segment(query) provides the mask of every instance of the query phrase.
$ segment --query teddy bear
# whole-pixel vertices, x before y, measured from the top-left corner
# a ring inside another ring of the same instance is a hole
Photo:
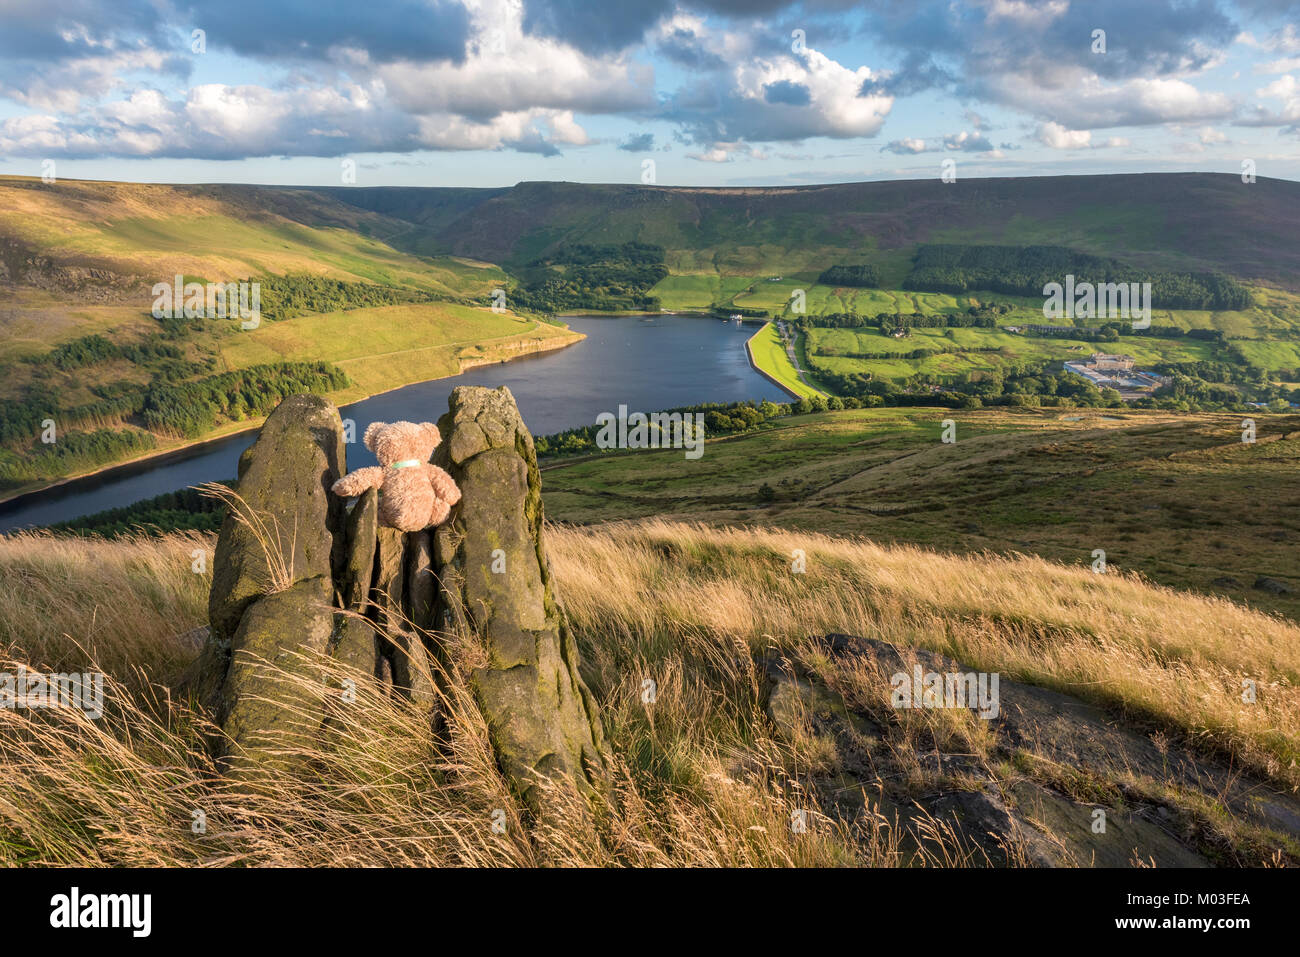
[[[441,440],[440,432],[434,424],[401,421],[392,423],[373,422],[365,429],[363,444],[374,453],[381,464],[356,470],[337,480],[331,488],[335,495],[354,498],[372,487],[380,489],[378,519],[379,524],[406,532],[418,531],[445,522],[452,508],[461,498],[461,492],[452,477],[443,469],[426,461]]]

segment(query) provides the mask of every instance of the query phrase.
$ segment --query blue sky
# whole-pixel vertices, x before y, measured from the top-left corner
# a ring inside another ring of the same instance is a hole
[[[943,161],[954,160],[958,177],[1185,170],[1239,171],[1250,158],[1260,175],[1300,180],[1300,3],[1275,0],[1011,0],[883,2],[744,0],[374,0],[335,5],[311,0],[115,0],[6,0],[0,4],[0,174],[39,175],[50,161],[59,177],[165,182],[243,182],[339,186],[354,168],[356,185],[502,186],[529,179],[641,183],[652,160],[654,181],[664,185],[775,185],[938,176]]]

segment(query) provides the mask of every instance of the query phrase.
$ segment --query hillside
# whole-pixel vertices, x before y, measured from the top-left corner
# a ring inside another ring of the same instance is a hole
[[[1300,292],[1300,266],[1292,253],[1300,236],[1300,183],[1267,179],[1244,185],[1239,176],[1206,173],[970,179],[946,185],[934,180],[765,188],[701,188],[525,182],[505,191],[383,188],[325,188],[312,191],[360,210],[383,213],[419,227],[393,240],[404,247],[466,256],[518,267],[563,242],[610,243],[638,241],[665,246],[674,273],[750,276],[815,269],[867,252],[878,253],[891,278],[900,279],[907,258],[921,242],[1053,244],[1126,260],[1143,267],[1218,271]]]
[[[171,186],[0,178],[0,494],[17,492],[105,465],[246,427],[290,391],[325,391],[342,401],[461,371],[468,366],[562,346],[578,339],[557,325],[486,308],[492,290],[505,284],[506,276],[496,265],[459,258],[428,258],[399,250],[385,241],[410,226],[306,191],[274,191],[242,186]],[[224,317],[153,316],[155,283],[173,284],[178,275],[187,283],[259,282],[263,322],[249,330]],[[54,422],[56,442],[38,441],[46,422]]]
[[[448,701],[449,744],[429,740],[426,715],[402,697],[363,698],[366,719],[310,755],[303,774],[276,770],[238,785],[216,779],[202,739],[209,727],[186,698],[166,695],[197,654],[211,574],[192,574],[192,551],[212,548],[211,534],[97,541],[20,534],[0,539],[0,655],[8,667],[79,669],[92,659],[109,674],[113,719],[88,723],[63,710],[7,739],[7,773],[0,781],[0,862],[140,866],[575,864],[592,865],[925,865],[1227,866],[1300,861],[1295,804],[1300,629],[1235,605],[1030,558],[957,557],[797,531],[721,530],[655,522],[549,532],[549,557],[610,737],[618,792],[589,825],[588,809],[564,804],[573,828],[524,829],[511,809],[507,837],[489,835],[493,809],[515,807],[489,750],[487,729],[465,701]],[[915,662],[946,671],[953,664],[1002,675],[1002,719],[986,723],[969,711],[896,710],[887,700],[889,673]],[[205,807],[208,835],[175,825]],[[1259,684],[1258,705],[1238,701],[1243,675]],[[0,727],[24,720],[21,712],[0,710]],[[795,549],[807,556],[804,574],[790,572]],[[1105,835],[1091,829],[1098,809],[1109,815]],[[657,686],[653,706],[643,704],[646,678]],[[326,675],[347,676],[337,662],[320,662]],[[789,826],[798,811],[807,833]]]
[[[314,192],[340,203],[400,219],[410,225],[393,242],[423,252],[456,253],[502,263],[514,278],[527,275],[534,265],[583,244],[608,247],[635,242],[661,249],[668,274],[647,291],[650,308],[782,317],[810,327],[839,321],[933,323],[905,345],[848,330],[798,329],[794,346],[811,387],[828,394],[861,396],[868,380],[888,380],[903,388],[956,385],[979,393],[979,383],[1015,374],[1032,377],[1096,350],[1132,354],[1144,367],[1175,378],[1174,398],[1206,410],[1247,402],[1291,401],[1300,376],[1300,267],[1291,252],[1300,242],[1300,184],[1206,173],[1087,176],[844,184],[780,188],[696,188],[525,182],[507,190],[325,189]],[[1147,333],[1130,335],[1130,315],[1066,321],[1079,335],[1045,338],[1021,331],[1044,320],[1043,282],[1064,281],[1066,274],[1153,284]],[[978,329],[944,329],[970,310],[988,312],[995,320]],[[766,369],[777,379],[795,378],[793,365]],[[841,284],[834,276],[871,275],[869,283]],[[964,260],[983,260],[985,268],[951,268]]]
[[[651,518],[772,527],[868,537],[875,541],[913,544],[956,554],[1035,554],[1056,562],[1091,567],[1100,548],[1109,567],[1139,574],[1162,585],[1223,597],[1300,621],[1300,572],[1294,559],[1300,538],[1300,499],[1293,480],[1300,461],[1300,416],[1260,416],[1255,444],[1243,444],[1240,416],[1175,415],[1127,410],[988,409],[975,411],[887,408],[835,412],[773,420],[770,429],[711,441],[702,457],[691,463],[672,451],[644,451],[555,460],[544,468],[548,514],[554,519],[582,524]],[[941,442],[942,420],[955,421],[955,443]]]
[[[93,301],[118,301],[136,292],[136,283],[150,285],[179,273],[199,280],[224,281],[260,274],[308,271],[341,279],[410,287],[460,295],[483,292],[501,274],[451,260],[435,262],[394,249],[386,240],[405,224],[307,192],[279,191],[250,186],[181,186],[64,180],[49,184],[29,178],[0,177],[0,247],[4,252],[0,281],[50,289],[75,299],[78,292]]]

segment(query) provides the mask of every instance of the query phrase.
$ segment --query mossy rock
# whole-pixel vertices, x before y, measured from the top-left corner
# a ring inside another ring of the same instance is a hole
[[[339,580],[339,595],[343,607],[358,613],[364,613],[369,604],[369,592],[373,581],[378,527],[378,489],[370,488],[360,497],[347,516],[345,531],[346,548]]]
[[[286,398],[267,418],[254,445],[243,455],[236,490],[244,504],[239,507],[261,534],[229,513],[222,525],[214,555],[212,584],[209,596],[210,635],[197,670],[199,699],[211,705],[226,676],[232,650],[232,638],[249,606],[276,587],[319,576],[330,582],[343,557],[342,502],[328,490],[345,469],[343,427],[336,407],[317,395],[296,395]]]
[[[298,655],[307,652],[327,653],[333,629],[332,582],[328,577],[319,576],[298,582],[283,591],[260,598],[248,607],[232,638],[232,660],[222,691],[223,729],[227,737],[226,752],[230,765],[236,772],[246,765],[288,766],[293,760],[275,752],[310,744],[320,724],[307,716],[317,713],[317,695],[310,686],[323,680],[321,673]]]
[[[447,631],[463,628],[482,642],[488,664],[471,672],[472,689],[486,719],[499,764],[517,792],[535,810],[539,810],[538,776],[564,778],[585,792],[604,784],[603,732],[593,700],[579,674],[578,654],[545,559],[540,479],[533,442],[509,390],[459,386],[451,395],[449,412],[437,422],[445,440],[434,457],[457,481],[463,496],[447,525],[437,530],[434,542],[434,567],[439,583],[437,629]]]

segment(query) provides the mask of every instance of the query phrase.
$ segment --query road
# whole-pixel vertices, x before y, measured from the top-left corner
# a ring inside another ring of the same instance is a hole
[[[809,379],[809,374],[800,365],[796,356],[794,339],[790,334],[783,320],[778,319],[776,322],[790,361],[798,377],[802,383],[823,395],[823,391]]]

